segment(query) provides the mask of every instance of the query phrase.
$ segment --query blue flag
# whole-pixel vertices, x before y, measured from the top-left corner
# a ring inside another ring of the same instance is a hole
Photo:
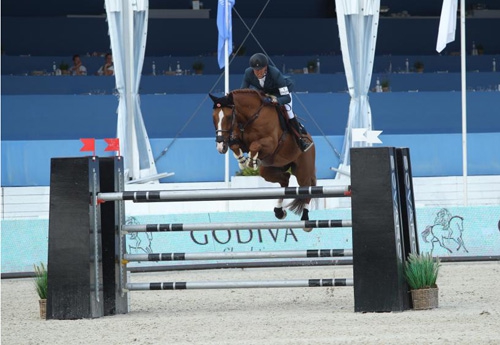
[[[218,62],[220,69],[225,67],[225,46],[226,39],[228,46],[228,55],[232,54],[232,8],[236,0],[218,0],[217,20],[218,34]],[[227,16],[226,13],[226,8],[227,10]]]

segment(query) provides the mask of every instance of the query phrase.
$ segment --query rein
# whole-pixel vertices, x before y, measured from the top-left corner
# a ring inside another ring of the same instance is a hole
[[[260,112],[264,106],[264,104],[260,104],[262,105],[257,109],[256,113],[253,114],[247,122],[243,124],[239,123],[238,122],[238,127],[239,129],[242,133],[242,138],[243,140],[243,135],[246,127],[250,125],[253,122],[260,116]],[[235,115],[236,114],[235,109],[234,107],[233,109],[233,115]]]

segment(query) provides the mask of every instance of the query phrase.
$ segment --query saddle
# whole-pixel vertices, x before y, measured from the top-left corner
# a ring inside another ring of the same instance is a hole
[[[288,124],[289,119],[287,113],[287,109],[286,111],[285,105],[276,105],[276,108],[280,125],[281,129],[284,131],[290,130]]]
[[[289,119],[285,105],[276,105],[276,108],[281,129],[285,132],[286,131],[292,132],[299,136],[299,137],[307,134],[307,132],[301,122],[299,122],[300,132],[296,134],[296,131],[294,127],[289,125]],[[298,118],[296,114],[295,116]]]

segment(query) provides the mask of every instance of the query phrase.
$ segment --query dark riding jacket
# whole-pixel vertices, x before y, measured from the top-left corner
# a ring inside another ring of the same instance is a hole
[[[290,94],[293,88],[293,81],[289,78],[284,77],[282,73],[274,66],[268,66],[267,73],[265,78],[264,87],[261,86],[251,67],[246,68],[241,88],[253,88],[270,95],[276,96],[279,104],[281,105],[289,103],[291,100]]]

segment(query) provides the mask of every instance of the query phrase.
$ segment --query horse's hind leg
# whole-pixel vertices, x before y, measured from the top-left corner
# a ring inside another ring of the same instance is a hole
[[[438,242],[441,247],[446,249],[451,255],[452,251],[452,250],[448,248],[445,244],[445,239],[443,236],[441,240],[438,239]]]
[[[276,218],[280,220],[286,219],[287,213],[285,209],[283,209],[283,198],[278,199],[278,200],[274,209],[274,213]]]
[[[283,168],[272,167],[268,167],[260,166],[260,174],[266,181],[271,182],[279,183],[281,187],[289,187],[289,182],[290,174]],[[287,214],[283,207],[283,197],[277,200],[276,205],[274,209],[274,213],[276,218],[281,220],[286,218]]]
[[[314,159],[315,152],[314,147],[306,153],[303,154],[296,164],[292,166],[292,173],[296,176],[299,186],[316,186],[317,179],[316,181],[315,169],[314,165],[307,161],[307,159]],[[301,213],[301,220],[305,221],[309,220],[309,205],[312,198],[307,198],[305,199],[296,199],[290,204],[289,208],[296,213]],[[304,228],[303,230],[307,232],[311,232],[312,228]]]
[[[463,240],[461,234],[459,238],[458,236],[459,248],[458,246],[457,251],[462,247],[465,251],[465,252],[469,253],[468,252],[467,248],[466,248]]]

